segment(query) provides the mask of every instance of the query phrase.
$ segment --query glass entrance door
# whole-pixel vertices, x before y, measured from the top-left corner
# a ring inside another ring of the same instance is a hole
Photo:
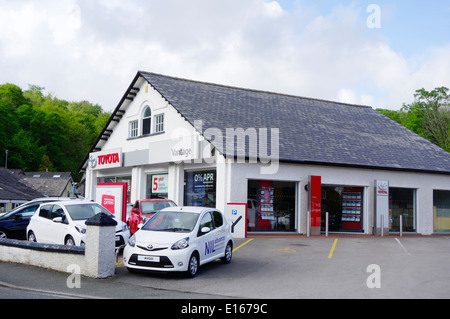
[[[351,186],[324,186],[322,188],[322,200],[321,223],[321,230],[325,232],[326,220],[326,213],[328,212],[329,219],[328,224],[328,230],[331,232],[363,232],[363,187]]]
[[[411,232],[416,232],[416,212],[415,197],[416,191],[415,189],[399,188],[395,188],[391,187],[389,190],[389,225],[390,231],[396,232],[400,232],[400,215],[402,218],[402,223],[403,227],[402,231]]]

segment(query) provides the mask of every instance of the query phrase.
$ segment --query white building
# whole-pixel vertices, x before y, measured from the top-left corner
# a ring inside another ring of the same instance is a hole
[[[230,203],[247,206],[247,214],[239,225],[247,225],[248,232],[288,232],[317,234],[324,230],[326,212],[329,217],[328,228],[330,232],[388,233],[400,231],[400,215],[403,231],[424,234],[450,231],[450,207],[450,154],[368,107],[231,87],[176,78],[145,72],[138,72],[80,168],[86,172],[86,197],[99,202],[99,187],[108,187],[117,183],[126,183],[125,201],[131,203],[138,199],[164,197],[172,199],[179,205],[212,206],[225,211],[229,210]]]

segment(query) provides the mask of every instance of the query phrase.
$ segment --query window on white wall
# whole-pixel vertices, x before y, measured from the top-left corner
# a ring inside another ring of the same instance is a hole
[[[164,131],[164,114],[160,114],[155,116],[155,133],[162,132]]]
[[[139,136],[138,135],[138,122],[136,119],[135,121],[131,121],[129,124],[129,136],[130,138]]]
[[[150,134],[151,132],[151,110],[149,106],[147,106],[145,110],[143,115],[142,126],[142,135]]]

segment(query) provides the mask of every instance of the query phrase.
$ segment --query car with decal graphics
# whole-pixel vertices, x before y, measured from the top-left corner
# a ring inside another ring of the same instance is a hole
[[[189,277],[196,277],[199,266],[220,258],[223,263],[227,264],[231,262],[234,242],[231,232],[231,227],[222,212],[214,208],[183,206],[185,207],[168,207],[157,212],[130,238],[123,252],[123,258],[124,264],[130,272],[137,270],[145,270],[169,272],[184,272]]]

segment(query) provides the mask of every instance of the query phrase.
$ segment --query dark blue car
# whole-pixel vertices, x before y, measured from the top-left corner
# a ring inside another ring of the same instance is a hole
[[[39,206],[40,202],[30,204],[26,204],[18,207],[7,213],[0,215],[0,239],[4,238],[15,239],[26,239],[26,229],[29,223],[31,217]]]

